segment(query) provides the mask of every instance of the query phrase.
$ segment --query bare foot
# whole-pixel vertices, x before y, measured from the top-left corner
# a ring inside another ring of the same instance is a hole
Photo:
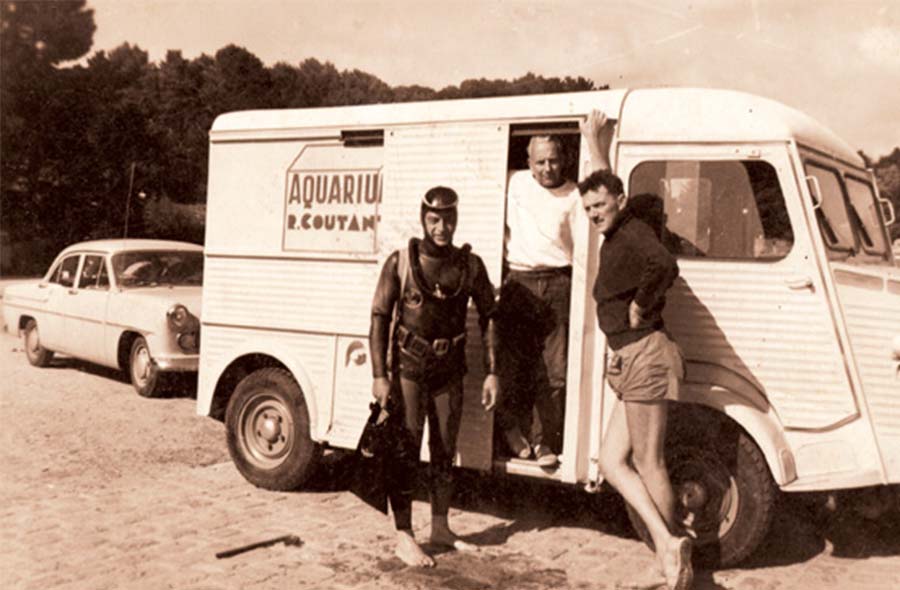
[[[462,540],[450,530],[445,519],[435,517],[432,521],[431,542],[436,545],[452,548],[459,551],[464,551],[475,552],[479,551],[479,547],[475,545]]]
[[[435,565],[433,558],[426,554],[416,542],[411,532],[407,531],[397,531],[397,545],[394,554],[406,564],[412,567],[434,567]]]
[[[688,537],[672,537],[663,556],[662,562],[668,587],[672,590],[686,590],[691,587],[693,579],[693,571],[691,562],[692,544],[692,539]]]

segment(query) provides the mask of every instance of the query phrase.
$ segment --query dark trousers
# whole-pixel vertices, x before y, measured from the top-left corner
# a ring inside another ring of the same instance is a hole
[[[500,428],[508,430],[517,425],[526,435],[530,432],[530,442],[534,445],[545,444],[557,453],[562,451],[570,296],[571,288],[571,269],[567,268],[533,271],[510,271],[501,291],[498,327],[502,347],[500,369],[502,399],[498,414]]]
[[[454,457],[462,410],[463,394],[463,383],[461,375],[436,387],[422,380],[410,379],[400,375],[400,395],[394,410],[402,415],[405,429],[405,438],[398,456],[402,469],[406,470],[397,485],[390,485],[389,499],[397,530],[411,530],[411,505],[422,437],[426,416],[429,424],[429,441],[430,463],[428,471],[428,486],[433,516],[447,516],[452,495],[452,464]]]

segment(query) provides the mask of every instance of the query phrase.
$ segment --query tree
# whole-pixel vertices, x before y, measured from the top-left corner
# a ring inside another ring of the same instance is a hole
[[[896,147],[892,153],[879,159],[873,166],[874,172],[877,180],[879,191],[881,197],[888,200],[892,203],[895,214],[895,216],[900,217],[900,147]],[[892,240],[900,239],[900,219],[896,219],[894,224],[889,228]]]
[[[0,9],[0,22],[2,26],[0,49],[4,79],[11,71],[29,68],[39,64],[50,66],[66,61],[78,59],[89,51],[96,28],[93,19],[93,10],[85,10],[85,0],[59,0],[52,2],[7,1],[2,2]]]
[[[220,49],[216,54],[212,63],[203,68],[202,84],[200,90],[200,98],[215,115],[231,111],[251,109],[270,108],[275,102],[272,97],[270,73],[257,57],[245,49],[232,44]]]
[[[308,58],[301,63],[297,72],[297,85],[301,92],[296,101],[291,106],[303,108],[308,107],[316,107],[334,103],[326,102],[328,96],[335,92],[340,82],[340,75],[334,66],[329,62],[322,63],[313,58]]]
[[[51,2],[19,2],[5,1],[0,4],[0,126],[0,149],[3,155],[0,167],[0,197],[2,201],[3,225],[13,243],[58,235],[52,228],[61,226],[58,217],[61,180],[66,168],[51,158],[59,143],[55,136],[60,123],[65,120],[65,108],[72,108],[64,101],[77,91],[67,87],[68,81],[55,66],[61,62],[79,58],[90,49],[95,29],[92,10],[85,10],[85,0]],[[56,244],[49,243],[43,251],[32,253],[42,263]]]

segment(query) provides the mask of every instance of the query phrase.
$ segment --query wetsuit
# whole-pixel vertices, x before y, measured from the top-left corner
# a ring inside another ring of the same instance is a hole
[[[397,530],[411,529],[411,503],[425,417],[429,422],[429,487],[433,516],[447,516],[452,491],[451,472],[463,403],[463,377],[466,371],[465,350],[466,317],[469,298],[473,300],[478,311],[484,344],[484,365],[487,374],[495,374],[495,342],[492,318],[495,307],[494,291],[482,260],[465,246],[459,249],[451,245],[439,247],[429,240],[410,239],[407,278],[401,282],[398,269],[401,253],[397,250],[388,258],[382,269],[373,301],[370,345],[374,378],[387,377],[393,380],[388,408],[392,416],[403,416],[404,438],[399,441],[393,458],[392,481],[388,485],[390,502]],[[394,333],[389,334],[396,307],[397,312]]]

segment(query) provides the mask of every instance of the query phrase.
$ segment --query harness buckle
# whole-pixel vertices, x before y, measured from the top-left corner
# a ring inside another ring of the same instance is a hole
[[[441,357],[447,354],[450,348],[451,343],[450,339],[441,338],[434,340],[432,346],[434,353],[437,357]]]

